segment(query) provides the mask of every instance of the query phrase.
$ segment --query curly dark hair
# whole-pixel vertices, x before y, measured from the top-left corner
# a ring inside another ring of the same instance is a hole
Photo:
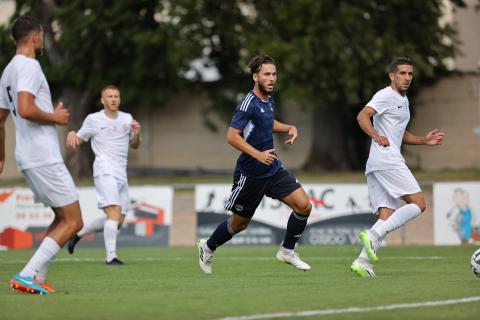
[[[260,54],[258,55],[253,57],[250,61],[248,65],[249,68],[252,75],[257,72],[260,71],[262,65],[265,64],[271,64],[275,65],[275,60],[271,57],[265,54]]]

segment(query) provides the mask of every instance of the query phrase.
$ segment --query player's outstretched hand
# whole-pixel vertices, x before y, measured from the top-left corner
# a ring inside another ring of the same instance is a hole
[[[288,133],[290,136],[290,138],[284,142],[286,143],[284,144],[292,144],[297,140],[298,136],[298,132],[296,127],[295,126],[291,126],[291,127],[288,132]]]
[[[387,147],[389,146],[389,141],[387,137],[383,136],[377,134],[377,135],[374,136],[373,139],[376,143],[382,146]]]
[[[68,124],[69,118],[70,115],[68,110],[64,107],[63,102],[59,102],[55,108],[54,113],[56,121],[55,120],[56,124],[63,126]]]
[[[141,126],[138,121],[137,122],[134,118],[131,125],[131,126],[133,134],[136,135],[140,134],[141,130]]]
[[[66,141],[66,146],[70,148],[75,149],[79,146],[81,142],[79,138],[77,136],[75,132],[73,130],[68,133]]]
[[[445,133],[441,132],[438,129],[434,129],[426,134],[425,139],[425,144],[428,145],[432,146],[434,145],[438,145],[442,143],[445,136]]]
[[[278,158],[274,153],[275,149],[270,149],[264,151],[259,154],[259,157],[257,157],[257,160],[264,164],[268,165],[272,164],[275,159],[279,159]]]

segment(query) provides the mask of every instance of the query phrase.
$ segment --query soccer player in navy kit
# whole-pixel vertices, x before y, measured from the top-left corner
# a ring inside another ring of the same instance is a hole
[[[199,265],[204,273],[211,274],[213,254],[217,248],[227,242],[236,234],[247,228],[254,214],[264,195],[279,200],[293,209],[287,225],[286,235],[280,248],[276,255],[277,260],[288,263],[302,270],[308,270],[312,268],[300,258],[294,250],[295,245],[301,236],[306,226],[311,209],[311,205],[308,196],[296,178],[281,163],[274,151],[273,140],[273,132],[289,133],[290,137],[285,143],[292,144],[296,141],[298,134],[295,126],[282,123],[274,119],[274,111],[275,103],[272,95],[276,81],[276,70],[275,61],[267,55],[257,55],[250,60],[249,67],[255,84],[253,90],[248,93],[237,106],[227,134],[227,142],[235,148],[242,152],[238,159],[234,174],[233,184],[230,196],[225,206],[232,214],[227,221],[219,224],[208,240],[203,239],[198,242],[199,256]]]

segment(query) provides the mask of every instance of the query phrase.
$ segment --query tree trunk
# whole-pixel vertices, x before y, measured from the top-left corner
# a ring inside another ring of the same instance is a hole
[[[318,106],[313,113],[313,131],[312,144],[309,155],[303,169],[308,170],[361,170],[364,166],[368,149],[368,137],[359,129],[356,119],[359,109],[338,103],[336,108],[322,104]]]
[[[90,111],[90,107],[92,103],[91,98],[91,93],[87,90],[82,91],[72,88],[67,87],[63,89],[61,96],[61,100],[68,109],[70,113],[70,120],[68,126],[68,131],[73,130],[78,131],[80,128],[83,121]],[[91,176],[92,172],[92,166],[94,157],[88,142],[83,144],[76,150],[67,149],[66,158],[66,164],[74,178]]]

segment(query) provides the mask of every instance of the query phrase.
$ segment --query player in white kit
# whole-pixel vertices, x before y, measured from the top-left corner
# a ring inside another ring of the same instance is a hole
[[[366,166],[366,176],[373,213],[378,214],[378,219],[371,229],[362,231],[360,235],[364,247],[358,258],[351,264],[351,270],[361,277],[374,277],[373,265],[378,259],[376,252],[386,234],[397,229],[416,217],[427,208],[423,194],[416,180],[407,166],[401,152],[401,143],[417,145],[437,145],[442,143],[445,134],[435,129],[429,132],[424,136],[416,136],[405,129],[410,119],[409,103],[406,93],[412,81],[414,68],[410,58],[397,58],[390,65],[389,77],[391,81],[390,86],[378,91],[360,112],[357,118],[360,127],[372,140],[369,157]],[[407,204],[397,209],[397,198],[404,200]],[[373,116],[373,126],[371,121]]]
[[[55,290],[45,281],[49,266],[61,248],[83,225],[77,192],[71,176],[66,168],[61,154],[56,125],[67,125],[70,115],[60,102],[54,109],[48,83],[39,63],[36,59],[43,51],[43,28],[37,20],[28,16],[21,16],[12,24],[12,35],[16,43],[16,53],[3,72],[0,82],[0,174],[2,170],[5,158],[4,146],[5,132],[4,127],[6,119],[11,111],[16,131],[16,159],[17,167],[24,177],[33,193],[35,202],[40,202],[54,211],[54,219],[48,228],[44,239],[32,257],[23,269],[10,280],[10,284],[14,289],[31,293],[46,294]]]
[[[89,223],[73,238],[68,242],[68,252],[73,254],[76,243],[85,235],[89,233],[103,231],[106,250],[106,265],[119,266],[125,264],[117,258],[116,248],[117,234],[123,223],[127,211],[129,199],[128,194],[127,166],[129,146],[137,150],[141,141],[141,126],[130,114],[119,111],[120,103],[120,92],[117,87],[110,85],[101,90],[101,102],[105,109],[87,116],[78,132],[70,131],[67,137],[67,146],[76,149],[82,142],[91,139],[91,145],[95,155],[95,159],[93,167],[94,182],[98,201],[98,206],[104,210],[106,217],[101,217]]]

